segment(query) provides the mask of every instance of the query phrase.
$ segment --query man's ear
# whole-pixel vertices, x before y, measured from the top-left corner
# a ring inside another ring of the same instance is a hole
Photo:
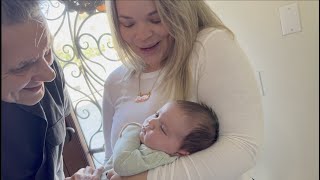
[[[184,150],[179,150],[176,154],[176,155],[181,156],[185,156],[190,154],[188,151]]]

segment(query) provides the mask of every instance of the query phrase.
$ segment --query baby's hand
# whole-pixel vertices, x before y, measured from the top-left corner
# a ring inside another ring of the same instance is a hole
[[[125,180],[122,178],[125,178],[118,175],[119,174],[114,174],[111,178],[110,180]]]
[[[115,175],[117,175],[117,174],[113,169],[109,169],[111,170],[107,171],[106,176],[107,174],[107,179],[111,180],[110,179]]]

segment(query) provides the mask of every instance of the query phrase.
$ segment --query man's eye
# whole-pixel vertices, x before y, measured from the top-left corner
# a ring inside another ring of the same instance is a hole
[[[25,65],[19,67],[13,70],[17,71],[20,71],[24,69],[29,66],[29,64],[25,64]]]
[[[15,69],[8,71],[13,74],[19,74],[24,72],[28,70],[30,66],[28,65],[26,66],[20,67],[16,69]]]
[[[37,60],[32,60],[32,61],[25,63],[22,64],[22,65],[15,69],[10,70],[10,72],[16,74],[21,73],[28,70],[31,66],[37,62]]]
[[[13,69],[9,72],[15,73],[19,73],[25,70],[27,70],[30,65],[29,64],[25,64],[25,65],[19,67],[15,69]]]
[[[23,67],[21,68],[14,69],[9,71],[10,73],[15,74],[22,73],[24,69]]]

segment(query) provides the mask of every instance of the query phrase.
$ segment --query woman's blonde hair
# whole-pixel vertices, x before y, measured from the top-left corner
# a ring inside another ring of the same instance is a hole
[[[156,0],[154,2],[158,13],[162,22],[168,29],[170,34],[174,39],[173,44],[166,59],[162,62],[163,68],[161,75],[162,80],[159,86],[163,96],[171,100],[187,100],[191,92],[189,92],[192,85],[191,68],[189,57],[193,49],[193,46],[196,41],[198,32],[206,28],[211,27],[218,29],[225,29],[233,35],[231,31],[225,26],[219,18],[203,0]],[[111,0],[107,7],[110,7],[109,20],[111,26],[111,30],[113,34],[113,42],[120,58],[123,63],[129,70],[129,76],[137,72],[141,72],[145,66],[144,62],[130,49],[129,45],[125,42],[121,36],[119,26],[118,15],[116,7],[116,0]]]

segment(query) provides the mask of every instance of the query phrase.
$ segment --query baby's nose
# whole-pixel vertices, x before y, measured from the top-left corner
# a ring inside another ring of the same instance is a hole
[[[156,125],[156,120],[153,119],[148,122],[148,126],[150,129],[154,129]]]

